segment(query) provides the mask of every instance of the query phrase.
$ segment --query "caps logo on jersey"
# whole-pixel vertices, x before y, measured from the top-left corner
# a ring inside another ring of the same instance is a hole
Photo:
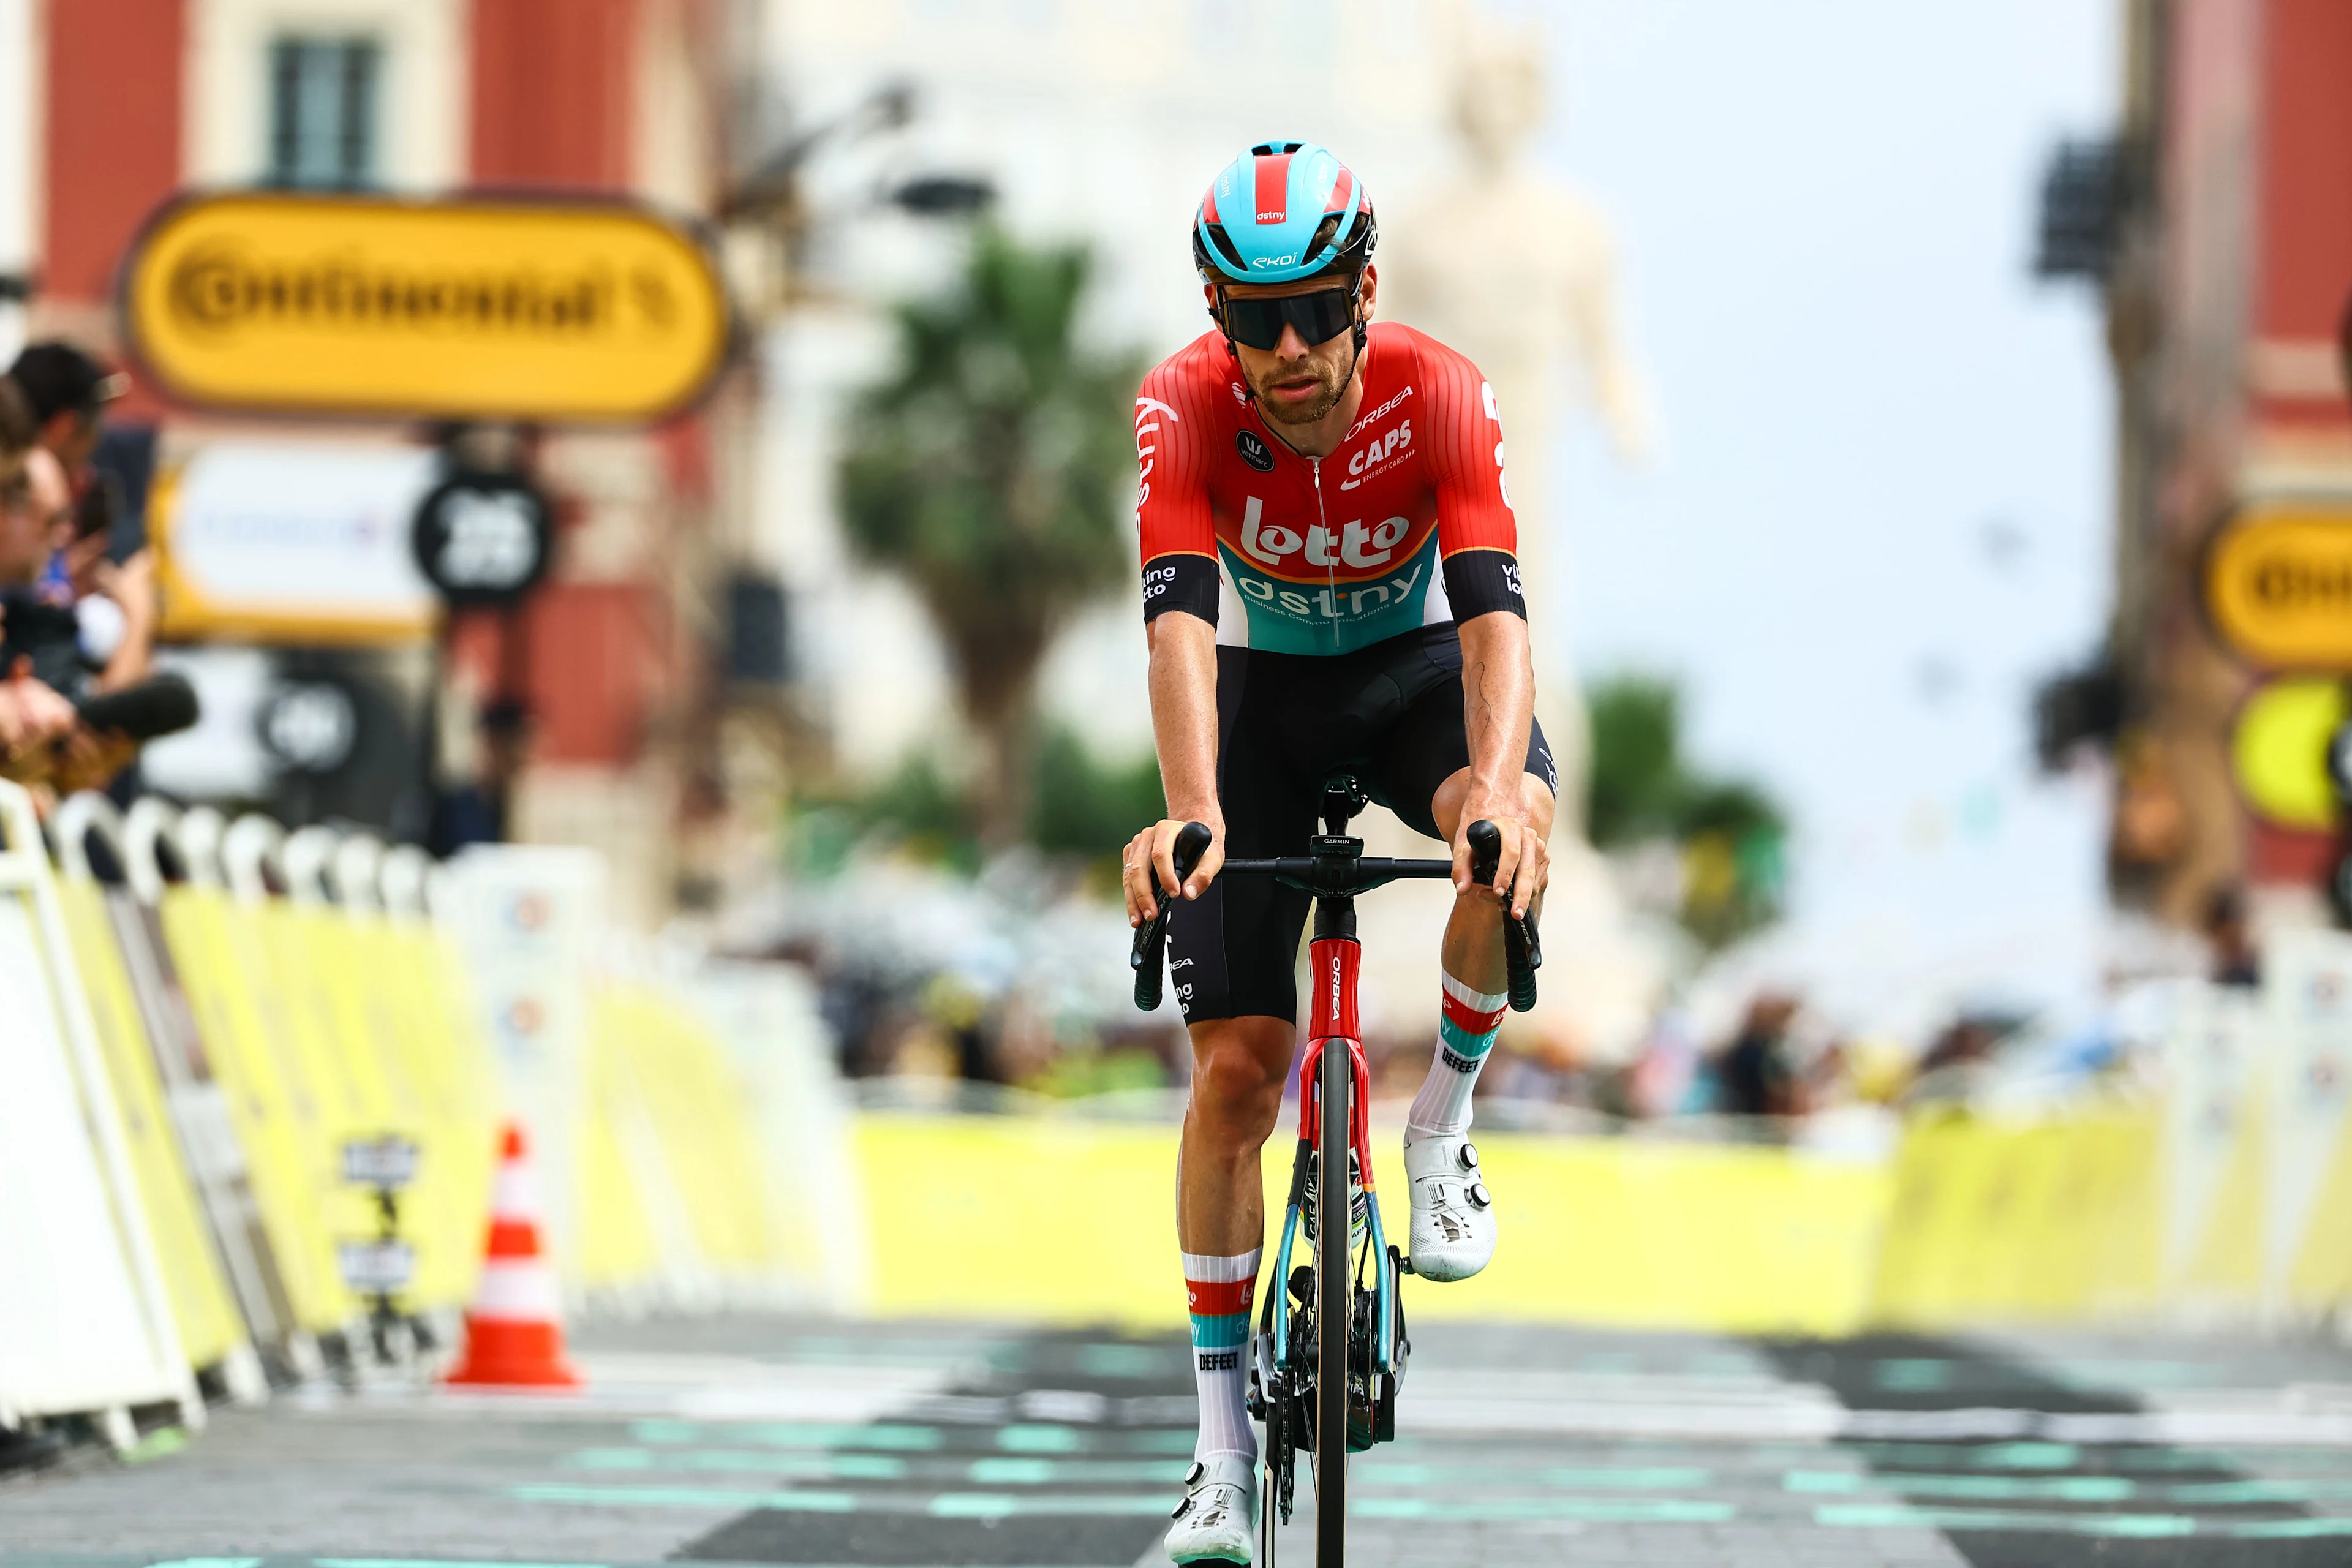
[[[1242,458],[1253,468],[1262,473],[1272,471],[1275,466],[1275,458],[1265,442],[1254,432],[1244,429],[1237,432],[1235,444]]]

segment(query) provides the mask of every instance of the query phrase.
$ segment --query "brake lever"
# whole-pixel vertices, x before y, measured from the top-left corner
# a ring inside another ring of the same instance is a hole
[[[1543,957],[1533,915],[1523,917],[1511,914],[1507,904],[1504,912],[1504,937],[1509,1005],[1513,1011],[1528,1012],[1537,1004],[1538,991],[1535,971],[1540,968]],[[1471,850],[1473,881],[1490,887],[1498,868],[1502,834],[1493,822],[1482,819],[1471,824],[1465,836]]]
[[[1194,822],[1181,827],[1171,848],[1171,858],[1180,891],[1172,893],[1158,889],[1157,911],[1152,919],[1139,927],[1131,946],[1130,964],[1135,973],[1134,1001],[1143,1012],[1156,1012],[1162,1002],[1165,970],[1165,942],[1176,900],[1181,897],[1181,889],[1212,842],[1214,835],[1205,825]]]

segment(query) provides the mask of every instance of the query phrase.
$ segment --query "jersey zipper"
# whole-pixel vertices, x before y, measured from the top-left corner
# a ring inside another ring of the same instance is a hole
[[[1320,458],[1309,457],[1318,509],[1318,522],[1325,538],[1324,549],[1326,557],[1327,588],[1333,614],[1328,617],[1336,652],[1339,642],[1337,613],[1339,603],[1335,566],[1331,548],[1336,542],[1328,524],[1320,481]]]

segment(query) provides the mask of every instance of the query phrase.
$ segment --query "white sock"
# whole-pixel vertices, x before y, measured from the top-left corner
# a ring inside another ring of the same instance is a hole
[[[1476,1079],[1496,1040],[1508,994],[1480,994],[1448,973],[1443,975],[1444,994],[1439,1038],[1429,1074],[1408,1110],[1408,1134],[1459,1135],[1471,1126],[1473,1094]]]
[[[1245,1407],[1245,1383],[1252,1305],[1262,1247],[1234,1258],[1181,1254],[1191,1314],[1200,1416],[1195,1458],[1203,1460],[1216,1454],[1238,1454],[1255,1461],[1258,1444]]]

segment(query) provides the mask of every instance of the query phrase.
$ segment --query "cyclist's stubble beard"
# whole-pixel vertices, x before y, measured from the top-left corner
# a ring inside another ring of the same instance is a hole
[[[1344,332],[1327,343],[1316,346],[1300,358],[1278,363],[1262,375],[1252,377],[1252,388],[1260,409],[1275,423],[1297,426],[1315,426],[1329,415],[1346,391],[1356,353],[1352,334]],[[1314,397],[1297,402],[1277,397],[1273,389],[1278,384],[1307,374],[1313,374],[1321,385]]]

